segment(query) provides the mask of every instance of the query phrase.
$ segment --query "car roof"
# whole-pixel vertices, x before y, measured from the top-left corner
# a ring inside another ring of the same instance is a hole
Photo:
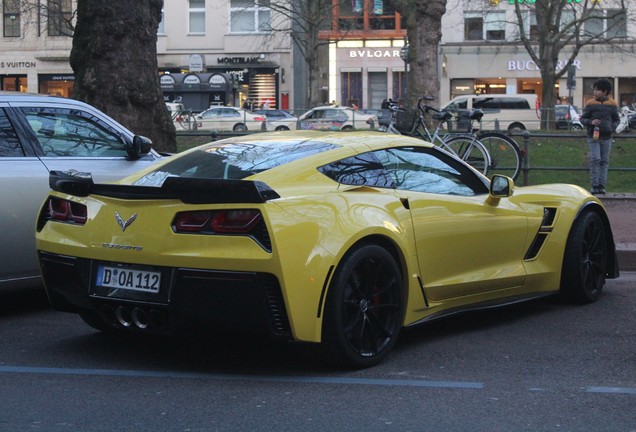
[[[367,131],[354,131],[350,132],[330,131],[306,130],[300,130],[298,131],[290,131],[258,133],[235,137],[216,142],[217,143],[228,142],[243,143],[252,143],[256,141],[270,141],[283,140],[302,141],[306,140],[319,141],[342,147],[352,148],[358,152],[364,152],[389,146],[416,146],[433,147],[433,145],[420,139],[411,137],[383,132]]]
[[[45,102],[49,103],[52,102],[60,102],[81,105],[83,106],[88,105],[83,102],[75,99],[66,98],[61,96],[37,94],[33,93],[6,91],[0,91],[0,102],[38,102],[40,103]]]

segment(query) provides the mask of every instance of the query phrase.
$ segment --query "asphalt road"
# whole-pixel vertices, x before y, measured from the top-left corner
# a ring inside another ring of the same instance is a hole
[[[382,365],[362,371],[339,371],[325,368],[306,347],[243,339],[214,340],[199,338],[174,343],[161,339],[111,337],[91,330],[75,315],[50,311],[43,294],[0,296],[0,431],[328,431],[636,431],[636,273],[625,273],[619,280],[609,281],[601,301],[587,306],[566,305],[552,298],[500,309],[466,314],[431,323],[403,333],[392,356]]]

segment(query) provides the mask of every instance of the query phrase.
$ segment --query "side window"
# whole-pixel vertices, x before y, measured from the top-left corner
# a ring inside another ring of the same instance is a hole
[[[498,98],[486,97],[488,98],[475,98],[473,102],[473,109],[492,110],[497,110],[501,108],[499,103],[500,99]]]
[[[413,147],[387,149],[375,152],[378,159],[386,168],[390,175],[394,180],[397,189],[429,193],[451,195],[470,196],[487,193],[487,186],[469,169],[451,157],[437,150]]]
[[[530,109],[529,103],[526,99],[520,98],[502,98],[500,105],[501,109]]]
[[[456,113],[461,109],[467,109],[467,103],[469,101],[465,98],[457,100],[454,102],[449,104],[446,108],[446,110],[452,112],[452,113]]]
[[[395,188],[395,183],[385,168],[376,157],[375,154],[370,152],[341,160],[318,168],[321,173],[339,183],[349,185],[380,187],[381,188]]]
[[[117,134],[99,123],[98,119],[92,117],[75,110],[50,108],[21,108],[35,136],[38,140],[45,156],[78,157],[125,157],[126,153],[123,142]]]
[[[21,146],[18,138],[14,129],[6,115],[4,109],[0,109],[0,157],[21,157],[25,155]]]

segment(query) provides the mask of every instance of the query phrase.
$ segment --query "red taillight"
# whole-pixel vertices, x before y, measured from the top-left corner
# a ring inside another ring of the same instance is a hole
[[[261,216],[260,212],[256,210],[229,210],[225,211],[217,212],[214,217],[211,224],[214,231],[222,233],[249,233],[260,220]]]
[[[181,212],[176,215],[173,225],[175,232],[180,233],[196,233],[207,234],[222,233],[249,234],[262,218],[260,211],[247,209],[240,209],[236,210],[204,211]]]
[[[58,198],[50,198],[48,203],[49,215],[50,218],[57,221],[73,223],[83,225],[87,222],[87,208],[85,205],[70,201]]]
[[[254,121],[261,122],[266,121],[266,117],[256,117],[255,116]]]
[[[209,211],[200,211],[198,212],[184,212],[178,214],[175,220],[175,228],[177,232],[193,232],[204,231],[207,227],[209,230],[209,221],[213,213]]]

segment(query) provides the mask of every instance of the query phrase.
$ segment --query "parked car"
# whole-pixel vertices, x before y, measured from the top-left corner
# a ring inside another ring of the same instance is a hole
[[[267,130],[270,131],[296,130],[297,126],[298,118],[287,111],[280,109],[263,109],[261,110],[255,110],[254,113],[265,116],[267,120]]]
[[[576,106],[570,105],[555,105],[555,118],[557,129],[580,130],[584,128],[580,121],[580,115]]]
[[[59,172],[50,174],[53,190],[44,202],[38,219],[36,241],[48,296],[55,310],[77,312],[87,324],[103,331],[169,335],[192,331],[232,334],[241,330],[262,332],[281,340],[317,343],[329,360],[348,367],[370,367],[387,357],[402,328],[471,309],[502,305],[559,293],[571,301],[589,303],[599,299],[606,279],[619,276],[610,221],[600,200],[577,186],[558,184],[515,188],[512,179],[496,174],[489,180],[457,158],[421,139],[384,133],[293,131],[254,134],[209,143],[179,154],[114,185],[95,184],[89,176],[78,177]]]
[[[392,111],[389,109],[360,109],[359,111],[363,113],[376,116],[378,120],[378,128],[385,130],[388,129],[392,119]]]
[[[39,269],[33,239],[36,216],[42,200],[49,192],[49,171],[54,170],[70,170],[89,171],[101,182],[117,180],[152,164],[161,159],[160,155],[151,149],[150,141],[133,133],[100,111],[82,102],[58,97],[6,92],[0,92],[0,192],[0,263],[0,292],[28,287],[41,286]]]
[[[378,125],[378,120],[375,115],[371,115],[349,107],[322,106],[314,108],[303,114],[299,117],[301,129],[316,130],[339,130],[348,131],[356,129],[375,129]]]
[[[221,106],[211,106],[210,108],[195,116],[198,130],[209,130],[242,132],[250,130],[255,131],[265,130],[266,126],[266,117],[241,108]]]

